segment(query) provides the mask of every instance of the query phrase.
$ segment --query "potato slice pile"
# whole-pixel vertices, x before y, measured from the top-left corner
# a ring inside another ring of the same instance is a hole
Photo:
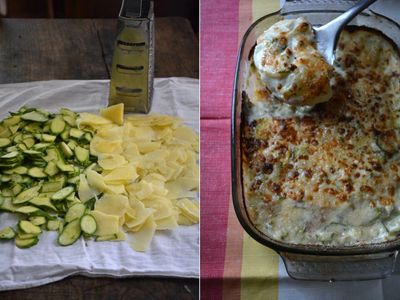
[[[198,136],[193,130],[183,125],[179,118],[163,115],[130,115],[123,119],[123,105],[115,105],[101,111],[101,116],[85,113],[81,113],[77,123],[80,128],[92,129],[95,133],[90,146],[90,154],[98,156],[98,163],[104,170],[100,173],[90,169],[81,177],[78,193],[82,202],[86,201],[93,197],[93,192],[99,197],[91,214],[96,219],[97,227],[96,235],[98,240],[125,240],[125,232],[133,236],[131,246],[137,251],[147,251],[156,230],[174,229],[179,225],[191,225],[199,222],[199,206],[196,200],[199,183],[198,154]]]

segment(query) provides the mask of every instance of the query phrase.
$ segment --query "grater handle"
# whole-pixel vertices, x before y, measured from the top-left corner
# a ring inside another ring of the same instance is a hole
[[[149,14],[150,6],[150,0],[123,0],[121,7],[120,13],[120,17],[131,18],[147,18]]]

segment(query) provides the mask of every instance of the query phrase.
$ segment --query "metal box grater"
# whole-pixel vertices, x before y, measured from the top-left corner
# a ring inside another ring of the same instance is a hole
[[[125,111],[139,113],[148,113],[151,105],[154,75],[154,7],[153,1],[137,0],[124,0],[122,4],[118,19],[118,31],[113,54],[112,69],[110,86],[109,103],[111,105],[119,103],[124,103]]]

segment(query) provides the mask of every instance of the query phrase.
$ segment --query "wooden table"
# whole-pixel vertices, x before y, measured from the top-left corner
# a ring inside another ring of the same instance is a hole
[[[109,78],[117,23],[115,19],[0,19],[0,83],[10,83],[39,80],[60,79],[104,79]],[[155,77],[181,76],[198,78],[199,74],[198,57],[198,41],[190,25],[189,21],[183,18],[156,18],[155,51]]]
[[[113,47],[116,30],[116,20],[112,19],[45,19],[0,19],[0,83],[7,83],[55,79],[102,79],[109,78]],[[100,278],[89,278],[81,276],[73,276],[58,282],[35,288],[4,292],[0,293],[0,299],[5,300],[41,299],[39,300],[68,299],[74,300],[125,299],[198,299],[199,295],[198,279],[158,278],[145,278],[141,277],[122,279]],[[156,34],[155,77],[181,76],[198,78],[199,71],[198,62],[198,41],[187,20],[182,18],[158,18],[156,22]]]

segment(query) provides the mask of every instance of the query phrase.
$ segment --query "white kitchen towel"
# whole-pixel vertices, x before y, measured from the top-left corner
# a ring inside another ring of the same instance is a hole
[[[33,287],[60,280],[72,274],[80,274],[88,276],[110,276],[115,277],[138,276],[159,276],[188,277],[195,278],[199,276],[199,225],[181,226],[174,230],[157,232],[148,251],[144,253],[136,252],[130,248],[127,242],[102,242],[86,241],[82,238],[72,245],[67,247],[57,245],[57,232],[45,232],[41,235],[39,243],[34,247],[27,249],[20,249],[16,248],[13,241],[0,242],[0,290],[6,290]],[[14,111],[23,105],[35,107],[41,107],[51,111],[56,111],[63,106],[79,112],[97,112],[99,108],[107,105],[109,80],[57,80],[48,81],[0,85],[0,118],[6,117],[9,111]],[[154,92],[152,112],[174,115],[183,118],[185,123],[198,131],[199,109],[199,83],[198,79],[182,78],[157,78],[154,83]],[[0,211],[0,228],[10,225],[15,225],[17,221],[16,216]]]

